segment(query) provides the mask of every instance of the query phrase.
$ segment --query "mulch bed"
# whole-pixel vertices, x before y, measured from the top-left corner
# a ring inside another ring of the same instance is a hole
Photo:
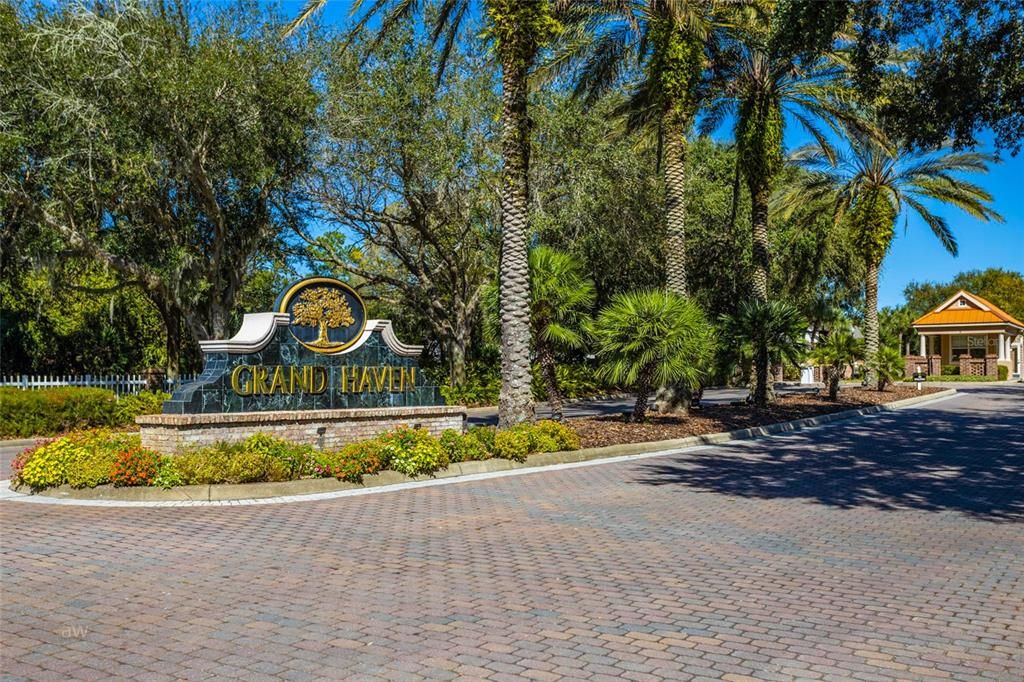
[[[572,419],[567,422],[580,436],[583,448],[664,440],[729,431],[810,417],[873,405],[887,403],[906,398],[938,392],[945,389],[925,386],[920,392],[914,386],[890,386],[883,392],[855,387],[843,387],[836,402],[829,401],[824,390],[822,396],[807,393],[803,394],[782,396],[765,410],[758,410],[748,405],[708,405],[691,411],[690,417],[665,416],[649,413],[646,423],[633,423],[626,421],[627,414],[611,416]]]

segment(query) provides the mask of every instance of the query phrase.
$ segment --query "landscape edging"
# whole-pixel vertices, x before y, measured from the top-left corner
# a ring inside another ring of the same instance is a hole
[[[954,387],[945,390],[886,403],[761,426],[675,439],[615,445],[531,455],[523,462],[499,459],[455,463],[435,474],[433,478],[448,478],[516,469],[533,468],[673,450],[771,435],[808,428],[840,420],[908,407],[919,403],[948,397],[958,393]],[[390,486],[419,480],[394,471],[386,471],[365,477],[362,485],[330,479],[308,479],[267,483],[194,485],[167,489],[147,487],[123,487],[101,486],[96,488],[74,489],[66,485],[36,493],[35,497],[48,497],[56,499],[99,500],[139,502],[236,501],[304,495]]]

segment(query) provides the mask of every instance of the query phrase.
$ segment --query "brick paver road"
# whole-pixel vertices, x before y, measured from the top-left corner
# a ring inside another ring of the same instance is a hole
[[[35,679],[153,679],[231,677],[246,679],[675,679],[1024,679],[1024,387],[994,387],[924,408],[877,416],[775,438],[641,460],[328,501],[228,508],[90,508],[2,502],[2,671],[7,677]]]

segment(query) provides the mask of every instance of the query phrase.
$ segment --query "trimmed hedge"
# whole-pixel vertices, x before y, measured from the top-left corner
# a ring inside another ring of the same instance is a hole
[[[926,377],[926,382],[989,382],[998,380],[994,377],[988,376],[958,375],[930,375]],[[903,382],[914,382],[914,378],[905,378]]]
[[[118,399],[113,392],[105,389],[80,387],[64,387],[35,390],[25,390],[4,386],[0,391],[0,438],[24,438],[36,436],[49,436],[81,429],[133,425],[135,416],[160,412],[163,401],[169,398],[168,394],[160,392],[143,392]]]
[[[91,487],[112,482],[115,486],[148,485],[166,488],[182,485],[263,482],[332,477],[359,484],[365,476],[389,469],[411,476],[431,475],[453,463],[488,459],[493,457],[524,461],[529,453],[579,449],[579,436],[570,428],[554,421],[541,421],[531,425],[521,425],[501,432],[489,427],[474,428],[464,435],[450,429],[436,439],[423,429],[401,427],[370,440],[351,444],[334,452],[320,452],[307,445],[294,444],[266,434],[256,434],[239,443],[220,443],[167,457],[140,447],[138,435],[118,434],[103,430],[80,431],[54,440],[42,441],[17,456],[11,465],[11,480],[37,490],[67,484],[77,487]]]

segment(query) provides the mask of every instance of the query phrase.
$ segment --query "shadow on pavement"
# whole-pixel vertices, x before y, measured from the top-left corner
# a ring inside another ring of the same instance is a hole
[[[651,485],[675,485],[753,498],[803,498],[842,508],[865,506],[882,509],[952,510],[991,520],[1024,520],[1024,392],[1014,388],[993,387],[956,401],[956,407],[923,408],[833,424],[823,428],[760,441],[750,441],[704,451],[667,463],[663,460],[642,466],[638,482]]]

